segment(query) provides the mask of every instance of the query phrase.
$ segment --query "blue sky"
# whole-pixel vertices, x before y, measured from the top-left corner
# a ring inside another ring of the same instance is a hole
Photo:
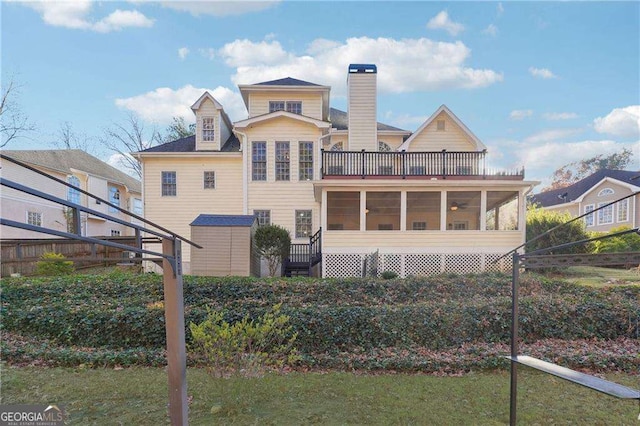
[[[12,141],[5,149],[52,149],[62,123],[69,122],[75,132],[95,141],[90,151],[108,161],[111,155],[96,142],[105,127],[124,122],[128,113],[137,114],[148,127],[166,128],[173,116],[193,117],[189,107],[205,89],[211,92],[235,121],[246,115],[236,84],[254,83],[288,76],[332,86],[331,105],[346,111],[345,86],[348,63],[374,63],[378,65],[378,120],[409,130],[414,130],[442,104],[446,104],[488,147],[492,167],[526,166],[526,178],[546,182],[554,169],[568,162],[630,148],[636,153],[631,168],[640,169],[640,2],[318,2],[296,1],[232,2],[76,1],[72,3],[4,1],[1,5],[3,85],[12,78],[21,86],[14,101],[39,129],[28,138]]]

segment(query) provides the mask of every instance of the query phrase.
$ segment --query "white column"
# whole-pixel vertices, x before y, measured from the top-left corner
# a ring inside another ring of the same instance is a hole
[[[401,190],[401,200],[400,221],[400,231],[406,231],[407,229],[407,225],[406,221],[407,217],[407,191],[403,190],[402,192]]]
[[[366,229],[366,191],[360,191],[360,231],[365,231]]]
[[[487,191],[482,189],[481,194],[480,216],[479,221],[480,219],[479,227],[480,231],[486,231],[486,218],[487,196]]]
[[[447,191],[443,190],[441,192],[441,209],[440,216],[441,214],[440,229],[442,231],[446,231],[447,229]]]

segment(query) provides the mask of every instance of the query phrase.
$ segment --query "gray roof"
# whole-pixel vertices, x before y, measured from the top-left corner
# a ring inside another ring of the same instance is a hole
[[[195,135],[191,135],[180,139],[159,145],[140,151],[142,153],[165,152],[215,152],[213,151],[196,151],[195,146]],[[236,152],[240,150],[240,143],[236,136],[233,133],[227,140],[220,151],[221,152]]]
[[[255,216],[249,215],[223,215],[205,214],[201,214],[189,225],[194,226],[213,226],[236,227],[251,227],[256,219]]]
[[[577,199],[596,185],[606,177],[636,186],[640,186],[640,171],[631,171],[607,169],[602,169],[583,179],[569,186],[563,188],[542,192],[531,197],[531,201],[538,204],[543,207],[547,207],[575,201]]]
[[[317,84],[313,83],[293,78],[289,77],[284,78],[255,84],[256,85],[263,85],[284,86],[320,86]]]
[[[332,123],[332,127],[338,130],[348,130],[348,113],[334,108],[330,108],[330,122]],[[385,131],[398,131],[407,132],[405,130],[388,125],[383,123],[377,122],[377,130]]]
[[[141,193],[141,184],[139,180],[125,173],[89,154],[79,149],[64,149],[62,150],[3,150],[2,153],[7,156],[31,165],[38,166],[63,173],[68,174],[72,173],[72,169],[102,177],[114,183],[119,183],[123,184],[131,191]]]

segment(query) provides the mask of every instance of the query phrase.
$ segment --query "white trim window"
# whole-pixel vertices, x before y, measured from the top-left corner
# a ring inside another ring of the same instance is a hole
[[[202,141],[207,142],[213,142],[215,139],[215,117],[202,117]]]
[[[77,204],[80,204],[80,193],[76,188],[67,187],[67,201]],[[80,186],[80,181],[77,177],[73,175],[69,175],[67,178],[67,183],[74,186],[74,187],[79,188]]]
[[[301,115],[302,113],[302,101],[269,101],[269,111],[270,113],[278,111],[285,111],[296,114]]]
[[[119,189],[118,188],[113,186],[109,186],[109,202],[114,205],[118,207],[120,207],[120,198],[121,198]],[[118,212],[118,209],[114,207],[109,206],[109,212],[113,213]]]
[[[275,181],[290,181],[290,146],[289,142],[277,141],[275,144]]]
[[[391,152],[392,150],[390,146],[386,143],[382,141],[378,141],[378,151],[381,152]]]
[[[303,141],[299,143],[299,180],[302,181],[313,180],[313,150],[314,152],[313,142],[307,142]]]
[[[626,200],[622,200],[617,203],[617,222],[627,222],[629,219],[629,199],[624,199]]]
[[[605,196],[612,195],[615,193],[613,189],[609,188],[605,188],[600,191],[599,192],[597,196],[600,197]]]
[[[256,141],[252,143],[252,181],[267,181],[267,159],[266,142],[262,141]]]
[[[599,210],[598,211],[598,224],[601,225],[609,224],[613,223],[613,212],[614,208],[612,203],[606,207]],[[599,203],[598,206],[599,208],[605,205],[609,203]]]
[[[133,213],[137,215],[142,216],[143,214],[143,204],[142,199],[138,198],[134,198],[133,201]]]
[[[271,224],[270,211],[271,210],[254,210],[254,216],[257,218],[258,226],[267,226]]]
[[[585,225],[586,227],[590,227],[594,226],[594,214],[592,213],[590,214],[589,214],[584,217]],[[593,211],[594,210],[594,206],[595,205],[591,204],[589,205],[585,205],[584,208],[584,214],[589,213]]]
[[[177,196],[177,176],[175,171],[161,171],[161,196]]]
[[[295,210],[295,238],[304,238],[312,236],[312,210]]]
[[[38,226],[42,226],[42,213],[40,212],[28,211],[27,214],[27,223],[30,225]]]
[[[203,185],[204,189],[215,189],[216,185],[215,184],[215,171],[204,171],[203,174]]]

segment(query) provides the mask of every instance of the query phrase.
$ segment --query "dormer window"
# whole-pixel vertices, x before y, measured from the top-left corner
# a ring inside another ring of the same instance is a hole
[[[269,112],[281,111],[285,111],[296,114],[302,114],[302,101],[269,101]]]
[[[437,131],[445,131],[445,120],[437,120]]]
[[[207,142],[213,142],[215,134],[214,129],[214,117],[202,117],[202,141]]]

